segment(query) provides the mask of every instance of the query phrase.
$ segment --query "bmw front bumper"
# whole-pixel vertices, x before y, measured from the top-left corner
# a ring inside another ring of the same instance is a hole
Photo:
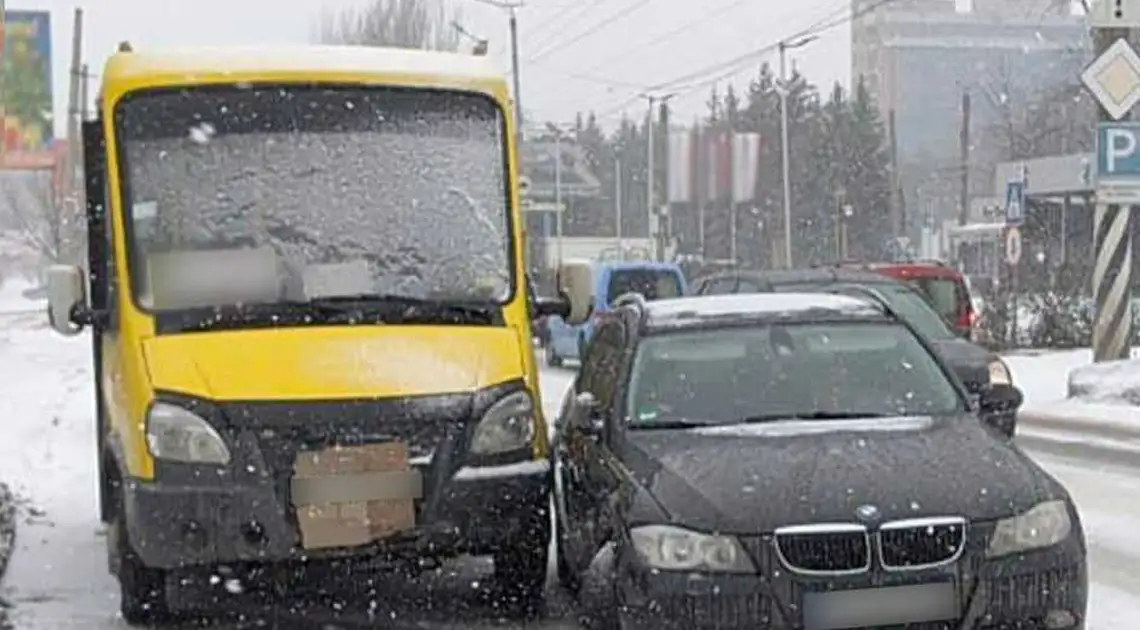
[[[779,563],[770,540],[759,537],[742,541],[759,568],[755,575],[715,575],[650,571],[629,551],[617,553],[615,595],[617,614],[624,630],[657,630],[669,628],[696,630],[810,630],[805,602],[811,592],[877,588],[945,582],[954,585],[955,612],[952,618],[920,619],[895,627],[910,630],[1083,630],[1087,603],[1087,579],[1086,554],[1081,538],[1075,533],[1063,543],[1046,549],[997,559],[985,559],[985,546],[989,537],[975,537],[958,560],[938,568],[889,572],[876,568],[862,574],[842,576],[803,576],[790,572]]]

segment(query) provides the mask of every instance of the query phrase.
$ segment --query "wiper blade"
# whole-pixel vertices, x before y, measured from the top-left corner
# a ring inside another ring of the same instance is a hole
[[[312,298],[304,302],[318,308],[351,312],[379,306],[400,306],[413,309],[422,309],[434,311],[445,311],[468,315],[490,316],[493,311],[490,305],[475,304],[441,299],[423,298],[394,294],[371,294],[363,294],[324,296]]]
[[[819,420],[842,419],[869,419],[889,417],[888,414],[860,412],[844,412],[814,411],[803,413],[771,414],[758,415],[742,418],[738,422],[742,424],[751,424],[789,420]]]
[[[475,304],[462,302],[388,294],[373,294],[340,295],[316,297],[306,300],[288,300],[280,302],[298,309],[333,315],[356,315],[365,316],[375,313],[389,313],[395,308],[400,316],[410,318],[424,317],[441,318],[488,323],[492,323],[495,316],[495,306],[488,304]]]
[[[697,421],[685,419],[668,419],[664,420],[639,421],[630,423],[627,427],[637,430],[676,430],[696,428],[704,428],[716,425],[714,423]]]

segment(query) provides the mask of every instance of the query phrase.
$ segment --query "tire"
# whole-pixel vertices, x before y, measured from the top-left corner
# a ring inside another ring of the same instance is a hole
[[[571,567],[564,554],[565,544],[565,539],[561,522],[555,519],[555,530],[557,538],[556,553],[556,558],[557,576],[560,586],[573,595],[577,595],[581,586],[581,578],[573,567]]]
[[[556,545],[556,558],[557,578],[560,586],[572,594],[577,596],[581,583],[580,576],[567,560],[565,554],[567,548],[565,534],[561,520],[558,516],[559,511],[564,509],[557,505],[560,497],[565,495],[559,492],[562,488],[561,480],[556,477],[555,484],[557,494],[554,498],[554,529]],[[555,475],[560,477],[561,473],[556,465],[551,467]]]
[[[563,359],[558,355],[549,339],[544,347],[544,353],[546,364],[550,367],[558,368],[563,366]]]
[[[539,510],[532,525],[529,536],[510,545],[493,556],[494,576],[505,607],[526,617],[540,616],[543,608],[549,560],[550,526],[550,514],[545,510]]]
[[[109,525],[109,542],[114,545],[112,552],[116,555],[117,575],[120,588],[120,612],[127,625],[149,627],[173,621],[173,616],[166,599],[166,571],[146,567],[131,547],[124,522],[124,511],[119,501],[115,515]]]

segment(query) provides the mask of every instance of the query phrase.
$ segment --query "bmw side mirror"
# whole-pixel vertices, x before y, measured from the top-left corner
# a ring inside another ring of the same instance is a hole
[[[1014,385],[992,385],[981,392],[978,398],[978,411],[983,422],[1005,437],[1013,438],[1016,432],[1017,412],[1023,401],[1023,393]]]
[[[597,438],[603,434],[605,426],[604,418],[602,417],[598,403],[594,395],[588,392],[582,392],[575,397],[574,410],[571,419],[571,428],[587,436]]]

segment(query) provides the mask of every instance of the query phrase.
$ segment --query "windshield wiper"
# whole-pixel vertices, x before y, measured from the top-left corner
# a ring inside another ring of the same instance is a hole
[[[631,422],[628,427],[635,430],[678,430],[716,426],[716,423],[691,420],[682,418],[669,418],[671,419],[639,421]]]
[[[805,413],[767,414],[745,417],[737,421],[741,424],[751,424],[790,420],[821,420],[844,419],[869,419],[891,417],[887,414],[879,413],[814,411]]]
[[[491,305],[475,304],[440,299],[420,298],[395,294],[369,294],[340,295],[315,297],[308,300],[294,300],[287,303],[303,307],[307,306],[319,311],[337,314],[367,313],[393,307],[401,308],[408,318],[425,316],[446,317],[490,323],[494,319],[495,307]]]

